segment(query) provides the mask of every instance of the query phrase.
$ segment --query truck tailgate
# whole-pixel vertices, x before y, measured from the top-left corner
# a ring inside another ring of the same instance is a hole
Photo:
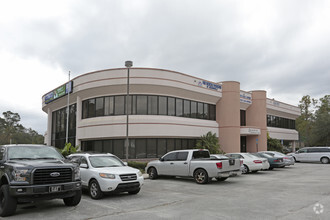
[[[222,169],[220,170],[224,172],[228,171],[239,170],[241,165],[240,164],[240,159],[234,159],[230,158],[229,160],[221,160],[222,164]]]

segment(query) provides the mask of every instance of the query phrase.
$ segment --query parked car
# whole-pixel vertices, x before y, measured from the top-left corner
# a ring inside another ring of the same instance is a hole
[[[212,154],[211,153],[210,158],[213,159],[227,160],[231,159],[230,158],[222,154]],[[241,172],[239,173],[233,173],[232,176],[236,176],[241,174],[243,169],[244,169],[243,160],[244,159],[240,159],[240,166],[241,164],[240,169]]]
[[[299,150],[292,154],[290,155],[293,156],[295,161],[300,162],[320,162],[324,164],[326,164],[330,162],[330,147],[306,147]]]
[[[269,168],[269,170],[272,170],[274,168],[281,168],[285,166],[285,164],[283,160],[283,157],[279,157],[268,155],[270,154],[263,153],[257,152],[259,153],[252,153],[253,155],[263,158],[267,159],[270,165]]]
[[[192,150],[184,150],[172,151],[166,154],[158,160],[152,161],[147,164],[146,171],[149,175],[150,179],[155,179],[159,176],[163,175],[172,176],[193,177],[198,184],[204,184],[208,183],[210,179],[215,178],[220,181],[224,181],[230,176],[236,174],[240,172],[240,160],[230,159],[229,160],[211,159],[209,151],[204,149],[198,150],[197,148]]]
[[[81,179],[83,188],[87,188],[92,199],[99,199],[103,197],[104,193],[115,192],[127,192],[130,194],[138,194],[144,182],[144,179],[141,172],[137,169],[128,166],[123,162],[119,158],[112,154],[101,154],[81,153],[77,153],[68,156],[69,160],[74,163],[78,163],[80,166]]]
[[[242,173],[245,174],[251,172],[255,173],[261,170],[264,170],[269,168],[269,164],[267,160],[268,159],[263,159],[255,156],[249,153],[229,153],[225,156],[241,159],[243,159],[243,163],[244,169],[243,167]]]
[[[0,146],[0,177],[1,181],[0,196],[0,217],[13,215],[16,211],[17,203],[24,202],[30,202],[42,199],[63,199],[65,206],[74,206],[78,205],[81,199],[81,190],[80,171],[78,166],[71,163],[66,163],[63,156],[54,148],[50,146],[40,145],[27,145],[22,144],[18,145],[8,145]]]
[[[295,161],[293,157],[294,156],[286,155],[285,154],[275,151],[262,151],[259,153],[265,153],[272,156],[278,157],[282,157],[284,162],[285,162],[285,166],[287,166],[294,165]]]

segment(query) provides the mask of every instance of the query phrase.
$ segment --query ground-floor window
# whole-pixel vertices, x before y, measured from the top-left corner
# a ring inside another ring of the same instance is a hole
[[[129,159],[157,158],[161,157],[166,153],[173,150],[190,149],[195,148],[197,139],[190,139],[168,138],[136,138],[130,139],[129,150]],[[97,140],[81,141],[81,147],[82,151],[98,152],[103,153],[111,153],[123,159],[126,158],[125,139],[106,139],[104,140]]]
[[[51,145],[57,148],[58,148],[62,149],[65,145],[66,140],[67,118],[67,111],[66,107],[53,112],[52,113],[52,120],[51,141]],[[69,114],[68,133],[68,142],[75,146],[76,132],[76,104],[74,104],[69,106]]]

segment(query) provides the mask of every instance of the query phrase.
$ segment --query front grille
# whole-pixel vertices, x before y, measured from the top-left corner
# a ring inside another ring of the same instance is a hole
[[[116,187],[116,191],[120,191],[124,192],[126,191],[135,190],[139,188],[140,188],[140,183],[138,182],[135,182],[131,183],[124,183],[118,184],[117,189]]]
[[[72,182],[72,169],[70,168],[49,168],[47,169],[36,169],[33,174],[33,184],[37,185],[48,184],[56,184],[61,183]]]
[[[120,175],[121,180],[124,181],[132,181],[137,179],[137,175],[135,174],[122,174],[124,175]]]

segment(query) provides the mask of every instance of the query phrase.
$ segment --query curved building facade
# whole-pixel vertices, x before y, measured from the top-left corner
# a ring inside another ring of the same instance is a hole
[[[295,120],[300,114],[300,108],[266,98],[266,91],[252,91],[248,92],[240,90],[240,83],[231,81],[216,83],[177,72],[162,69],[140,68],[130,68],[128,105],[126,105],[127,93],[127,68],[121,68],[97,71],[84,74],[44,95],[42,105],[43,111],[48,114],[48,121],[46,143],[60,148],[64,146],[67,133],[69,141],[75,145],[80,145],[83,150],[93,151],[110,152],[125,159],[126,117],[126,109],[129,113],[128,134],[130,140],[129,149],[129,158],[156,158],[171,150],[193,148],[200,137],[210,131],[218,136],[221,147],[226,152],[253,152],[267,149],[267,131],[270,136],[284,141],[294,147],[299,134],[295,129]],[[67,102],[70,106],[68,125],[66,111]]]

